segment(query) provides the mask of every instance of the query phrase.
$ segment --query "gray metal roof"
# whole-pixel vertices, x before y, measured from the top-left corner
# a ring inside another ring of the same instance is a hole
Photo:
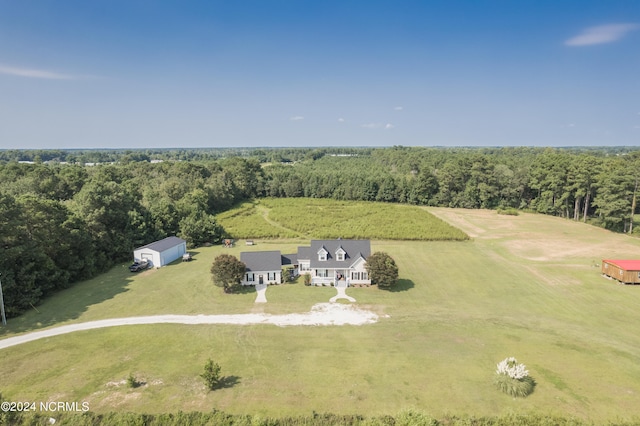
[[[370,256],[371,252],[370,244],[370,240],[312,240],[309,250],[310,268],[347,268],[353,264],[358,258],[362,257],[365,259]],[[346,252],[344,261],[340,261],[336,260],[336,253],[340,247]],[[328,252],[326,261],[319,261],[317,253],[323,248]],[[299,249],[298,258],[301,258]]]
[[[280,251],[258,251],[254,252],[240,252],[240,260],[246,265],[247,271],[273,271],[280,270],[282,265],[282,257]]]
[[[162,252],[169,249],[184,243],[186,243],[186,241],[180,238],[173,236],[139,247],[134,250],[148,249],[159,252]]]

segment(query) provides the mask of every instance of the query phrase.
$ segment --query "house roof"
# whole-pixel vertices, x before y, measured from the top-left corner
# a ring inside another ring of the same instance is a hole
[[[310,250],[310,268],[349,268],[357,259],[361,257],[365,259],[371,254],[370,244],[370,240],[345,240],[340,239],[336,240],[312,240]],[[323,247],[327,252],[327,261],[319,261],[317,254]],[[344,261],[338,261],[335,253],[341,249],[345,252],[345,257]],[[300,258],[300,247],[299,249],[298,258]]]
[[[282,262],[282,266],[289,265],[298,265],[297,254],[284,254],[281,256]]]
[[[179,245],[185,243],[186,241],[180,238],[173,236],[154,242],[150,243],[146,245],[136,248],[135,250],[145,249],[154,250],[152,251],[162,252],[169,249]]]
[[[307,260],[311,258],[311,247],[305,246],[299,246],[298,248],[297,259],[303,259]]]
[[[258,251],[254,252],[240,252],[240,260],[246,265],[247,271],[253,271],[257,272],[262,271],[272,271],[281,270],[282,262],[282,257],[280,251]]]
[[[603,260],[603,262],[607,262],[607,263],[615,265],[625,270],[630,271],[640,271],[640,260]]]

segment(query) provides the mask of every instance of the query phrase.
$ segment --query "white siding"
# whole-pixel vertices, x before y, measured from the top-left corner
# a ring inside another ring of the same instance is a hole
[[[243,279],[241,283],[243,285],[258,285],[260,282],[260,275],[262,278],[263,284],[280,284],[282,281],[282,274],[281,270],[273,270],[271,271],[256,271],[246,272]]]
[[[147,248],[141,248],[134,251],[134,260],[139,260],[146,259],[150,261],[153,267],[160,267],[172,262],[173,261],[182,257],[182,255],[186,253],[186,243],[182,243],[161,252],[160,252]]]

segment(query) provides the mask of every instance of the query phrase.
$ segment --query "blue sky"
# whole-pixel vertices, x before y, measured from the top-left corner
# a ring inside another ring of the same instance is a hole
[[[385,146],[398,145],[447,146],[543,146],[640,145],[640,0],[560,0],[306,1],[261,1],[40,0],[28,1],[0,0],[0,148],[112,148],[274,146]]]

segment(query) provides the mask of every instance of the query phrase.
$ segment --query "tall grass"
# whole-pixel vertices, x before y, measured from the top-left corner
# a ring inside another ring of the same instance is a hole
[[[309,238],[321,239],[342,238],[354,239],[363,238],[387,240],[459,241],[469,239],[465,233],[441,220],[419,207],[385,203],[369,202],[338,201],[326,199],[292,198],[267,198],[255,203],[245,203],[234,209],[218,216],[219,222],[233,238],[284,238],[303,235]]]
[[[287,230],[281,227],[277,227],[266,221],[254,203],[250,202],[245,202],[233,209],[220,214],[217,217],[218,222],[222,225],[228,235],[234,238],[292,238],[298,236],[295,232]]]

